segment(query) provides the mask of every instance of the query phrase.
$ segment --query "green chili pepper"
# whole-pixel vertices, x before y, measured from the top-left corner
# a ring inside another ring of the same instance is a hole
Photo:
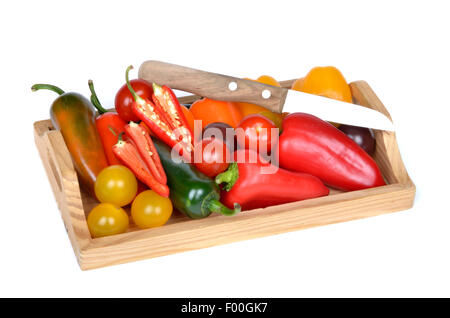
[[[219,201],[220,197],[220,191],[215,182],[199,171],[193,165],[183,162],[177,162],[172,160],[170,148],[158,140],[154,139],[153,141],[158,152],[163,166],[167,176],[167,183],[170,189],[170,198],[175,208],[190,218],[197,219],[207,217],[213,212],[219,213],[229,216],[234,215],[240,212],[241,208],[236,202],[234,205],[234,209],[230,209],[225,206]]]

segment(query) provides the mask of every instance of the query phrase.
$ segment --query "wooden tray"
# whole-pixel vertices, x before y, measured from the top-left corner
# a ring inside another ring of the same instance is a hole
[[[72,164],[71,158],[62,136],[58,130],[54,130],[50,120],[34,122],[35,141],[52,188],[67,231],[80,266],[83,270],[159,256],[275,234],[328,224],[352,220],[411,208],[415,197],[415,186],[409,177],[401,159],[394,132],[375,131],[376,143],[375,159],[387,183],[386,186],[363,190],[343,193],[332,190],[329,196],[243,212],[231,218],[213,214],[205,219],[193,220],[175,212],[165,226],[140,231],[133,223],[127,233],[101,238],[91,238],[88,228],[86,218],[91,209],[97,204],[96,200],[85,193],[79,186],[77,175]],[[362,80],[350,84],[355,103],[375,109],[389,116],[388,112],[367,83]],[[181,103],[190,103],[197,99],[197,95],[179,98]],[[280,83],[285,87],[290,87],[293,81],[287,81]]]

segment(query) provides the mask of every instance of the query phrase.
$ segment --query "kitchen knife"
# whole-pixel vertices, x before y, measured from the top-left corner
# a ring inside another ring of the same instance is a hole
[[[190,92],[203,97],[207,97],[215,100],[244,102],[256,104],[278,113],[285,112],[302,112],[311,114],[327,121],[382,130],[394,131],[393,125],[389,118],[377,111],[369,108],[324,97],[301,92],[284,88],[276,87],[252,81],[194,69],[158,61],[145,61],[139,69],[139,78],[162,85],[166,85],[172,88]]]

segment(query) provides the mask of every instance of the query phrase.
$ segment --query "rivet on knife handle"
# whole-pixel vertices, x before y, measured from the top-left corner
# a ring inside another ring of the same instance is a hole
[[[228,76],[194,69],[158,61],[146,61],[141,66],[139,70],[139,78],[143,79],[149,82],[154,82],[160,85],[166,85],[172,88],[190,92],[197,95],[217,100],[246,102],[260,105],[275,112],[281,113],[288,90],[284,88],[275,87],[251,81]]]

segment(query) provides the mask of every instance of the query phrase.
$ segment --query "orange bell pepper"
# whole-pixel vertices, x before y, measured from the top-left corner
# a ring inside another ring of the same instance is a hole
[[[291,89],[322,96],[350,103],[352,102],[352,94],[349,86],[341,72],[336,68],[332,66],[325,67],[314,67],[305,77],[297,79],[292,85]],[[335,127],[339,127],[340,124],[331,122]]]
[[[229,125],[235,129],[243,117],[239,109],[236,105],[236,103],[223,101],[219,101],[206,98],[202,98],[204,99],[198,100],[191,105],[190,111],[193,116],[195,120],[202,120],[202,130],[209,124],[216,122],[220,122],[225,123]]]
[[[292,89],[308,93],[327,97],[351,103],[352,99],[351,91],[349,86],[341,72],[336,68],[332,66],[328,66],[326,67],[315,67],[303,78],[299,79],[292,84]]]
[[[182,105],[181,104],[181,108],[184,115],[187,121],[192,132],[194,132],[194,118],[192,114],[188,108],[186,106]]]
[[[297,79],[292,85],[291,89],[299,91],[302,91],[303,87],[303,86],[305,79],[304,77]]]

